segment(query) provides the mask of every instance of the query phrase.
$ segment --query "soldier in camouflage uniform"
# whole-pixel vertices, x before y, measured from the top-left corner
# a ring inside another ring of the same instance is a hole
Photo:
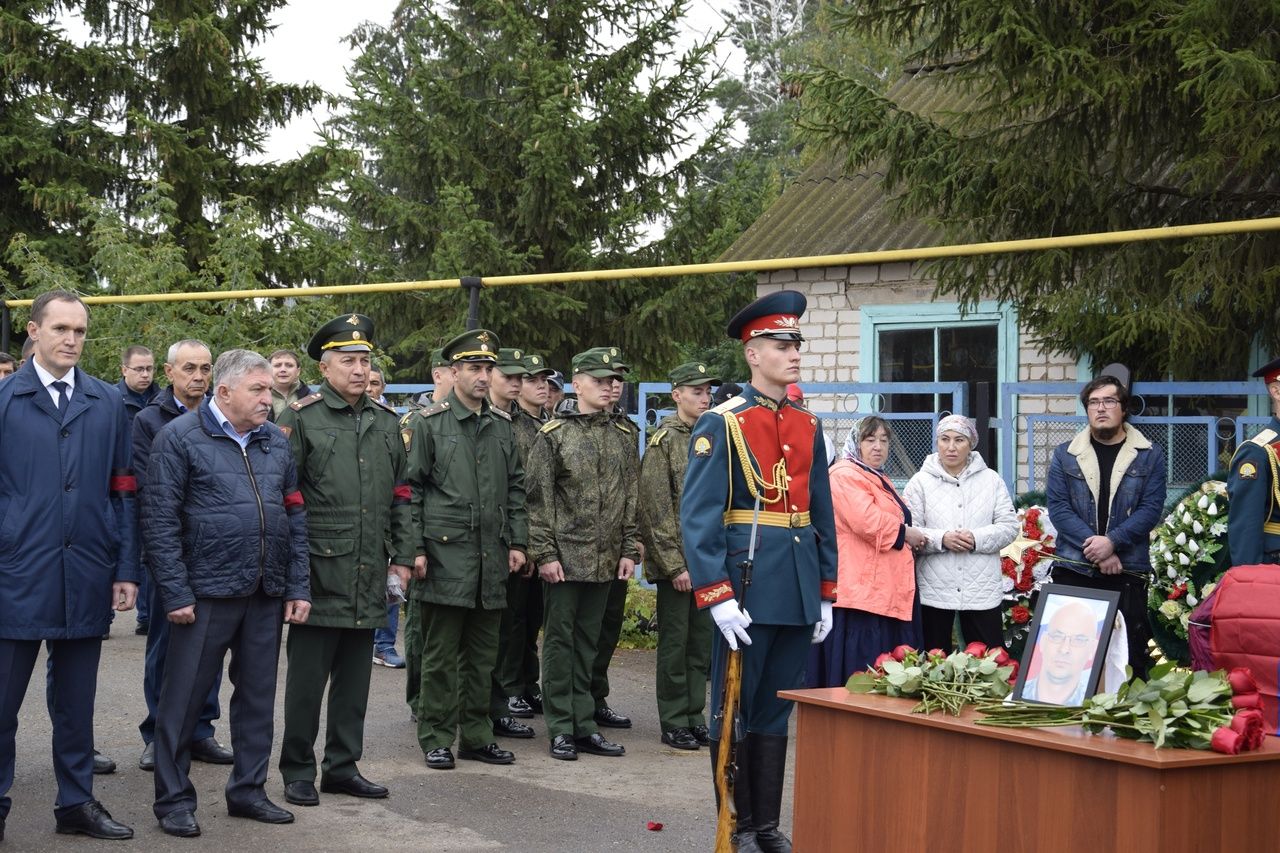
[[[503,716],[530,718],[543,710],[539,680],[539,665],[537,640],[542,620],[542,583],[529,565],[521,575],[510,578],[508,582],[508,627],[504,619],[503,645],[500,650],[498,667],[495,671],[494,719]],[[518,399],[511,409],[517,444],[523,460],[527,460],[534,438],[550,416],[545,407],[548,394],[548,379],[554,372],[540,355],[524,351],[522,358],[525,371]]]
[[[662,742],[679,749],[694,750],[710,742],[704,712],[714,626],[708,612],[699,610],[692,594],[692,584],[684,556],[680,527],[679,505],[687,465],[691,431],[699,416],[710,407],[710,384],[720,381],[709,373],[705,364],[693,362],[678,366],[669,374],[677,413],[665,417],[651,437],[641,464],[638,509],[640,531],[645,545],[645,576],[657,586],[658,646],[656,664],[656,690]]]
[[[427,552],[415,563],[413,603],[418,606],[423,646],[417,737],[431,769],[452,769],[455,763],[451,748],[460,729],[459,758],[494,764],[511,764],[515,756],[492,741],[489,702],[508,576],[524,568],[527,537],[524,476],[511,425],[511,415],[490,406],[487,394],[499,343],[493,332],[477,330],[458,336],[443,348],[452,365],[455,386],[446,399],[411,417],[405,441],[409,454],[408,478],[413,488],[413,519]]]
[[[574,385],[578,403],[576,409],[548,422],[539,432],[529,456],[530,553],[544,582],[543,704],[553,758],[575,761],[579,751],[608,756],[624,755],[624,748],[601,737],[592,713],[591,675],[597,652],[602,618],[612,582],[631,578],[639,553],[636,507],[637,464],[634,448],[629,453],[623,438],[631,435],[610,413],[610,380],[618,375],[606,347],[581,353],[573,358]]]
[[[418,607],[410,605],[406,609],[404,622],[406,677],[406,701],[410,709],[411,720],[418,721],[417,701],[421,685],[422,638],[418,617]],[[453,376],[450,364],[444,357],[442,349],[436,349],[429,355],[434,389],[429,394],[425,393],[418,399],[417,405],[424,409],[447,398],[453,386]],[[401,418],[400,425],[403,435],[407,429],[414,413],[411,411]],[[411,578],[406,595],[409,601],[413,601],[413,594],[420,581]]]
[[[372,798],[387,797],[387,789],[363,778],[355,765],[362,753],[364,719],[368,701],[374,629],[386,625],[388,572],[406,583],[415,554],[404,453],[398,434],[396,412],[365,395],[370,367],[372,320],[354,313],[326,323],[311,340],[307,352],[319,362],[324,379],[319,391],[289,405],[277,422],[289,439],[296,459],[300,489],[307,503],[313,609],[307,624],[290,626],[287,645],[288,667],[284,705],[284,730],[280,763],[287,801],[300,806],[317,805],[315,745],[325,689],[328,684],[327,727],[320,791]]]
[[[601,727],[628,729],[633,725],[631,719],[610,707],[607,700],[610,690],[608,669],[619,640],[624,620],[629,581],[618,580],[611,583],[602,622],[596,658],[592,670],[591,690],[594,706],[594,720]],[[616,423],[624,432],[623,441],[638,465],[639,430],[626,414],[620,403],[625,384],[625,377],[630,371],[630,365],[626,363],[617,347],[599,348],[608,354],[613,368],[618,374],[610,379],[610,411]],[[644,549],[641,542],[640,551],[642,561]]]

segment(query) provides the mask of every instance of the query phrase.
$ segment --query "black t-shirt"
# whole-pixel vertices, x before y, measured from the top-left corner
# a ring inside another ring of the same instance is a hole
[[[1111,444],[1103,444],[1091,437],[1091,443],[1098,461],[1100,478],[1098,499],[1096,532],[1100,535],[1106,534],[1109,517],[1109,507],[1111,496],[1111,480],[1116,459],[1123,443]]]

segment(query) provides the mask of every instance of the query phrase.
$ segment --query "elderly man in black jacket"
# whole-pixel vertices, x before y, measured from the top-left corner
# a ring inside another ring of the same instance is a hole
[[[164,426],[155,437],[147,467],[142,518],[146,562],[159,590],[161,609],[171,624],[165,676],[161,689],[155,734],[155,814],[166,834],[189,837],[201,834],[194,816],[197,796],[188,776],[192,736],[203,705],[227,651],[231,651],[230,677],[235,687],[230,703],[234,766],[225,791],[229,815],[271,823],[290,823],[294,816],[267,799],[264,788],[273,735],[273,711],[282,621],[303,624],[310,609],[307,529],[294,458],[285,435],[267,419],[271,409],[271,367],[262,356],[242,349],[222,353],[213,369],[214,397]]]

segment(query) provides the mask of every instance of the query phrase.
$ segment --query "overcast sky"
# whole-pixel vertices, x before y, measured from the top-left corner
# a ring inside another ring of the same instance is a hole
[[[349,46],[342,40],[365,20],[384,25],[389,23],[399,0],[296,0],[277,11],[273,19],[277,26],[275,32],[259,49],[266,71],[277,82],[313,82],[332,94],[345,94],[349,92],[346,82],[347,67],[353,58]],[[266,159],[277,160],[293,158],[316,142],[316,128],[329,114],[322,109],[314,114],[300,118],[273,133],[268,141]],[[715,9],[725,7],[727,0],[693,0],[688,22],[691,37],[720,29],[721,21]]]

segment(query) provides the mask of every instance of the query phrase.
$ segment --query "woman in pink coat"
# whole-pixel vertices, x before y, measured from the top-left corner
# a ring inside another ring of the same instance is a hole
[[[852,673],[869,668],[879,655],[903,644],[919,647],[921,638],[919,605],[915,582],[914,551],[923,545],[926,537],[913,527],[910,511],[883,470],[892,440],[886,419],[870,415],[855,423],[836,463],[829,470],[836,525],[838,553],[838,577],[833,629],[823,643],[812,647],[806,674],[807,686],[843,686]]]

